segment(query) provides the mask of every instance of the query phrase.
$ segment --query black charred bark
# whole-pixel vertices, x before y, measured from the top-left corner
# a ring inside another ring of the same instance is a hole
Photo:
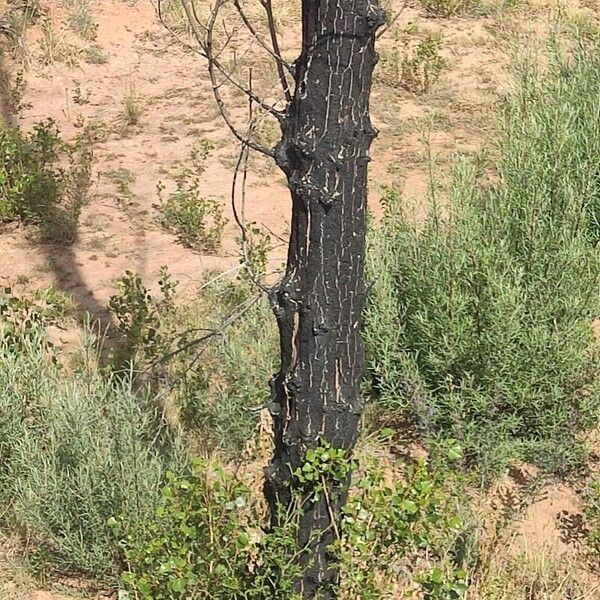
[[[374,47],[376,30],[385,21],[377,0],[302,0],[303,51],[294,65],[296,88],[282,125],[283,138],[276,150],[276,161],[287,177],[292,197],[292,221],[286,273],[281,283],[272,291],[271,302],[279,325],[281,352],[281,369],[273,379],[271,411],[274,420],[275,456],[266,471],[266,494],[272,508],[290,503],[291,472],[303,464],[306,450],[325,441],[350,453],[356,441],[363,405],[358,388],[365,367],[360,329],[365,292],[364,270],[368,149],[376,133],[369,120],[369,100],[373,69],[377,59]],[[301,518],[297,547],[306,549],[300,557],[304,573],[297,586],[303,598],[333,598],[337,575],[328,548],[334,539],[331,515],[338,521],[347,492],[347,481],[329,491],[329,507],[323,493],[318,501],[307,504]]]

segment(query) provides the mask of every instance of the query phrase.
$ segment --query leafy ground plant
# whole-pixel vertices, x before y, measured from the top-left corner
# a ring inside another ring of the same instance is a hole
[[[163,185],[158,186],[160,222],[166,229],[175,233],[183,244],[198,251],[207,252],[214,252],[219,248],[224,227],[227,221],[223,214],[221,204],[217,198],[202,195],[199,178],[185,171],[177,180],[175,190],[165,197]]]
[[[254,509],[249,489],[211,461],[195,460],[192,469],[182,475],[168,474],[154,519],[141,527],[111,522],[122,537],[120,548],[127,568],[122,577],[124,587],[133,596],[141,600],[177,598],[252,599],[297,599],[292,584],[298,568],[295,541],[299,504],[294,504],[282,517],[283,527],[264,533]],[[338,558],[343,574],[339,597],[357,600],[392,598],[397,580],[407,577],[425,600],[450,600],[464,597],[467,575],[457,564],[463,559],[458,551],[463,530],[462,520],[452,513],[452,496],[444,492],[442,469],[435,472],[423,460],[408,471],[402,483],[386,484],[382,474],[369,467],[356,483],[344,515],[343,527],[332,551]],[[325,444],[308,452],[305,463],[295,474],[304,489],[298,493],[297,503],[310,500],[314,494],[325,494],[330,481],[346,479],[352,462],[344,456],[344,452]],[[418,565],[404,572],[399,566]],[[454,445],[448,451],[457,452]]]
[[[16,128],[0,129],[0,222],[19,221],[38,225],[46,237],[59,241],[71,242],[75,239],[78,220],[89,191],[92,155],[84,135],[74,144],[66,144],[61,138],[56,124],[51,120],[37,123],[29,135]]]

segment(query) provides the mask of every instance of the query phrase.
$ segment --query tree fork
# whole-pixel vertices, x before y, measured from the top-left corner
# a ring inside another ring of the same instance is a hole
[[[281,368],[271,381],[272,397],[270,408],[274,423],[275,455],[266,470],[265,492],[273,513],[273,526],[277,526],[277,506],[291,503],[290,483],[293,471],[303,464],[306,451],[324,441],[350,454],[355,444],[363,405],[358,391],[364,367],[364,354],[360,329],[365,294],[364,269],[367,198],[367,167],[370,145],[376,134],[369,117],[369,101],[373,69],[377,60],[374,44],[377,30],[385,22],[384,14],[376,0],[302,0],[302,52],[294,64],[295,90],[282,121],[282,139],[275,151],[275,159],[287,178],[292,198],[292,218],[286,273],[280,284],[271,291],[271,301],[280,332]],[[335,539],[335,531],[347,493],[347,481],[334,484],[327,495],[305,505],[300,521],[297,545],[303,550],[300,557],[303,574],[296,587],[303,598],[333,598],[338,576],[328,548]]]

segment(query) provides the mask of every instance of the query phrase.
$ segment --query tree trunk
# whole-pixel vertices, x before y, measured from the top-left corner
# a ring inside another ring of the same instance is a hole
[[[275,454],[267,470],[265,491],[277,526],[276,504],[290,504],[292,471],[303,464],[306,451],[325,441],[350,453],[356,441],[363,403],[358,393],[365,363],[360,328],[365,292],[364,271],[368,150],[376,133],[369,120],[369,100],[373,69],[378,59],[374,49],[376,29],[385,21],[377,0],[302,0],[302,53],[294,65],[296,86],[282,126],[283,137],[276,150],[277,162],[287,177],[292,197],[292,221],[286,273],[281,283],[272,291],[271,300],[280,331],[281,369],[272,381],[273,398],[270,407],[274,421]],[[328,547],[335,539],[334,533],[347,492],[347,481],[333,485],[328,494],[306,504],[301,517],[297,545],[304,550],[299,558],[304,573],[296,588],[303,598],[333,598],[338,576]]]

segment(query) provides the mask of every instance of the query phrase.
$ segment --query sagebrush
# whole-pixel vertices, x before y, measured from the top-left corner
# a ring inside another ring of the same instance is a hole
[[[119,564],[115,561],[117,539],[109,525],[109,519],[116,518],[132,523],[148,520],[153,512],[166,468],[176,469],[186,459],[179,449],[176,437],[160,426],[159,413],[144,398],[136,395],[127,379],[107,378],[97,367],[84,361],[79,369],[73,373],[56,361],[52,347],[47,344],[42,324],[36,322],[18,332],[20,344],[15,346],[15,333],[7,337],[4,326],[0,327],[0,495],[3,507],[1,523],[3,530],[22,536],[29,541],[29,548],[39,556],[47,556],[54,568],[83,573],[100,579],[113,580],[119,574]]]
[[[432,184],[430,213],[423,223],[413,221],[396,188],[389,188],[384,199],[385,217],[371,237],[369,269],[372,290],[366,314],[366,333],[372,382],[379,400],[385,407],[405,413],[425,439],[451,435],[465,446],[467,463],[494,470],[517,458],[530,460],[556,472],[570,469],[581,459],[582,446],[577,443],[577,432],[593,424],[599,407],[598,376],[598,352],[591,322],[598,316],[600,188],[597,183],[600,160],[600,126],[598,98],[600,91],[600,46],[597,41],[576,40],[568,52],[551,43],[545,57],[548,66],[542,72],[537,58],[521,63],[515,88],[507,98],[497,151],[498,163],[486,169],[464,157],[456,160],[448,189],[441,191]]]

